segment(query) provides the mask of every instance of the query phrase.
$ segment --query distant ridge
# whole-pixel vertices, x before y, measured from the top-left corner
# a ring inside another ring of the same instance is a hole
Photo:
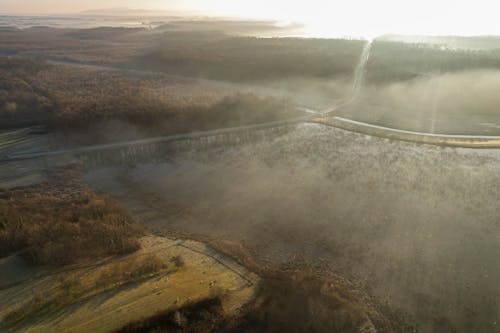
[[[87,10],[78,13],[81,15],[91,15],[114,16],[181,16],[185,16],[191,14],[187,12],[174,11],[158,10],[152,10],[140,9],[124,7],[113,7],[115,8],[110,8]]]

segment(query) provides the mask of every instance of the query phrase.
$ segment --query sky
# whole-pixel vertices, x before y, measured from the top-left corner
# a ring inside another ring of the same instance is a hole
[[[210,15],[232,16],[262,19],[272,19],[306,24],[310,33],[317,36],[340,35],[348,35],[369,37],[387,33],[414,34],[493,35],[500,35],[500,25],[497,17],[500,10],[500,3],[490,0],[465,1],[461,0],[418,0],[414,1],[396,0],[350,0],[340,1],[308,0],[144,0],[0,0],[0,13],[35,14],[72,13],[91,9],[123,7],[164,10],[178,10],[195,11]]]

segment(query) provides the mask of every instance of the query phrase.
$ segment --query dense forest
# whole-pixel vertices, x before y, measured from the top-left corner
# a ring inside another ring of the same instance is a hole
[[[134,28],[61,29],[38,27],[21,30],[12,29],[0,31],[0,43],[4,54],[79,62],[129,68],[145,68],[170,73],[224,80],[243,82],[295,77],[306,78],[326,78],[351,76],[365,42],[360,40],[287,38],[264,38],[241,36],[237,32],[261,31],[278,28],[262,23],[230,22],[200,22],[173,22],[164,24],[154,29]]]
[[[365,42],[357,40],[279,38],[228,37],[189,32],[168,32],[158,37],[159,48],[134,60],[136,64],[143,67],[193,76],[199,76],[214,79],[240,82],[245,81],[256,81],[298,77],[305,78],[331,78],[352,76]]]
[[[139,129],[141,136],[160,135],[258,123],[292,117],[301,114],[293,105],[298,94],[312,104],[326,104],[328,98],[340,98],[346,95],[364,42],[359,40],[342,40],[283,38],[263,38],[239,36],[238,32],[281,30],[265,22],[239,22],[178,21],[162,24],[156,27],[124,28],[61,29],[45,27],[34,27],[26,29],[4,29],[0,31],[0,41],[4,58],[0,56],[0,129],[39,124],[67,133],[102,128],[105,132],[109,123],[127,124]],[[56,60],[106,66],[101,68],[53,65],[45,60]],[[246,89],[195,79],[204,78],[242,83]],[[270,90],[286,92],[269,93]]]
[[[62,131],[86,130],[103,126],[108,122],[115,121],[133,125],[144,131],[144,135],[160,135],[263,122],[289,117],[300,114],[288,101],[280,99],[230,91],[202,84],[194,80],[167,77],[160,75],[137,75],[116,71],[89,69],[47,64],[41,61],[0,58],[0,120],[3,128],[14,127],[32,124],[43,124]]]
[[[34,77],[41,71],[47,68],[47,65],[41,62],[29,60],[19,60],[4,58],[0,58],[0,127],[4,128],[14,126],[19,126],[48,121],[54,106],[54,101],[48,96],[46,92],[33,85],[30,79]]]

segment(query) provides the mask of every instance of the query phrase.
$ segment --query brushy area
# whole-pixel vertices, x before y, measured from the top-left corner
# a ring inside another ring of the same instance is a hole
[[[143,234],[143,230],[114,202],[95,193],[80,182],[78,172],[74,170],[59,170],[52,175],[49,182],[33,186],[8,190],[0,190],[0,257],[4,257],[17,252],[21,253],[23,257],[36,264],[64,265],[104,256],[113,255],[121,255],[131,253],[139,249],[140,245],[138,238]]]

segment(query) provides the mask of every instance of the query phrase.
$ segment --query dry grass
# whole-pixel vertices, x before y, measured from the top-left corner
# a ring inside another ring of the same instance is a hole
[[[166,261],[153,254],[137,255],[128,256],[119,260],[115,260],[111,264],[100,266],[83,274],[79,271],[75,273],[62,273],[52,286],[35,292],[34,296],[16,309],[7,314],[4,319],[9,326],[13,326],[28,318],[37,318],[57,312],[77,303],[110,291],[115,291],[132,284],[141,282],[159,275],[173,272],[182,266],[182,258],[176,258]]]
[[[133,252],[140,248],[138,237],[142,235],[142,229],[134,224],[133,220],[114,202],[98,195],[83,185],[78,180],[78,175],[73,172],[59,170],[55,173],[62,173],[52,177],[51,182],[29,187],[10,190],[0,190],[0,256],[3,257],[16,252],[21,252],[22,256],[36,264],[45,264],[62,265],[109,255],[121,255]]]

